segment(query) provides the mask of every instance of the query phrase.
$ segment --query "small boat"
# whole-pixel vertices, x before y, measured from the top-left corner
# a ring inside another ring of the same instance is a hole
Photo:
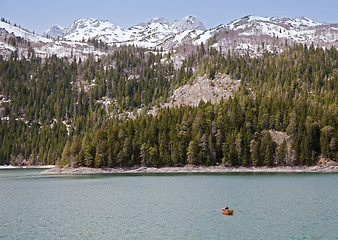
[[[230,215],[232,215],[234,211],[233,209],[223,209],[221,210],[223,214]]]

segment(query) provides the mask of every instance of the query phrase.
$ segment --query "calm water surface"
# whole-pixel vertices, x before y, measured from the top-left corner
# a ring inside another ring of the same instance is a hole
[[[13,170],[0,170],[0,239],[338,239],[338,174],[315,174],[303,173],[267,174],[241,173],[213,174],[127,174],[52,176],[41,175],[37,169],[17,169]],[[221,215],[220,210],[226,204],[234,209],[234,216]]]

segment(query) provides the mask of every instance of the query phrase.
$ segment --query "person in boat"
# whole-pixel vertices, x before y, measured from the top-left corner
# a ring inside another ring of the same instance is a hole
[[[227,206],[225,206],[224,210],[228,210],[230,208]]]

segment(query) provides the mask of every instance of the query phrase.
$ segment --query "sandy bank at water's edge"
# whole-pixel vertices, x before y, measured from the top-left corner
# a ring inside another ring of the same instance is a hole
[[[329,165],[325,166],[298,167],[237,167],[213,166],[194,166],[189,165],[182,167],[168,167],[156,168],[152,167],[118,168],[86,168],[88,167],[72,168],[66,167],[64,168],[56,167],[40,172],[43,174],[86,174],[109,173],[211,173],[234,172],[276,172],[274,173],[283,172],[319,172],[323,173],[338,172],[338,166]]]

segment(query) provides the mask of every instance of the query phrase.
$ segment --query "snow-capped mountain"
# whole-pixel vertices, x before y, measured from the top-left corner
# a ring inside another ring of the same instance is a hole
[[[123,36],[123,31],[122,27],[113,24],[108,21],[104,21],[91,18],[89,19],[80,19],[71,24],[64,36],[64,40],[73,41],[79,41],[91,39],[96,39],[101,40],[107,43],[120,41]]]
[[[206,30],[204,25],[196,16],[187,16],[172,23],[163,18],[154,18],[147,22],[138,24],[126,29],[108,22],[94,19],[84,19],[75,21],[71,26],[63,38],[69,41],[78,41],[91,39],[95,38],[109,44],[132,44],[144,47],[162,47],[168,49],[174,47],[178,47],[184,44],[197,45],[201,43],[206,43],[209,38],[215,36],[213,42],[214,46],[241,52],[247,52],[257,54],[262,50],[261,42],[265,42],[264,50],[270,50],[286,41],[308,44],[314,43],[315,45],[324,46],[337,45],[338,33],[337,24],[333,24],[319,23],[305,17],[297,18],[263,17],[248,16],[235,20],[228,24],[219,26],[210,30]]]
[[[42,35],[44,37],[56,39],[61,38],[66,34],[67,30],[67,28],[62,27],[56,24],[56,25],[53,26],[45,31]]]
[[[86,43],[75,42],[58,40],[47,38],[36,34],[17,26],[10,24],[6,22],[0,21],[0,55],[6,58],[10,56],[13,52],[17,52],[18,56],[29,56],[33,49],[36,56],[45,57],[50,56],[55,54],[60,57],[72,57],[85,58],[89,54],[93,54],[96,56],[100,56],[107,53],[100,51],[96,50],[93,46]]]
[[[170,41],[174,38],[182,35],[186,35],[190,32],[198,30],[198,31],[203,32],[198,29],[205,29],[205,26],[199,21],[197,17],[193,16],[188,16],[182,19],[177,20],[173,23],[171,23],[167,20],[163,18],[155,18],[147,22],[136,25],[132,27],[127,30],[129,34],[130,38],[129,42],[133,42],[134,44],[149,47],[157,47],[164,46],[164,43]],[[181,36],[180,38],[181,40],[184,38]]]
[[[146,47],[157,47],[168,38],[172,37],[176,34],[186,31],[197,30],[206,30],[204,25],[196,16],[187,16],[172,23],[163,18],[154,18],[147,22],[138,24],[126,29],[124,29],[107,21],[98,20],[93,18],[87,19],[81,19],[74,22],[69,28],[63,38],[69,41],[86,41],[89,39],[97,39],[109,44],[115,44],[128,43]]]
[[[295,18],[267,17],[246,16],[240,19],[235,20],[230,23],[225,25],[221,25],[216,28],[206,31],[197,38],[208,39],[213,36],[212,42],[213,46],[218,48],[220,47],[225,50],[235,51],[241,53],[248,53],[252,55],[256,55],[261,53],[265,50],[270,51],[279,51],[281,46],[287,42],[289,44],[296,43],[300,43],[309,45],[313,43],[315,46],[328,47],[333,46],[338,47],[338,24],[319,23],[305,17]],[[197,39],[193,41],[193,45],[201,42]]]
[[[284,44],[301,43],[309,45],[312,43],[316,46],[325,47],[338,47],[338,24],[319,23],[304,17],[297,18],[263,17],[248,16],[235,20],[228,24],[223,24],[206,31],[204,24],[195,16],[188,16],[181,19],[171,22],[163,18],[154,18],[146,22],[138,24],[126,29],[107,21],[99,20],[93,18],[76,20],[70,27],[65,28],[55,25],[44,33],[53,39],[42,37],[16,26],[11,25],[5,22],[0,22],[0,53],[8,57],[12,51],[18,50],[19,54],[27,55],[32,47],[37,55],[44,57],[49,55],[86,57],[89,53],[98,56],[108,53],[113,46],[132,45],[150,48],[160,48],[167,49],[176,48],[193,49],[202,43],[215,48],[242,54],[259,55],[266,51],[281,51]],[[100,40],[111,46],[105,50],[96,48],[86,41],[90,39]],[[26,46],[22,41],[16,45],[7,41],[12,37],[26,40]]]
[[[238,31],[240,35],[244,36],[265,35],[278,38],[288,38],[300,42],[309,40],[310,41],[316,40],[316,31],[322,26],[327,26],[323,23],[318,23],[304,17],[298,18],[290,18],[268,17],[262,17],[248,16],[234,21],[227,26],[228,30]]]

